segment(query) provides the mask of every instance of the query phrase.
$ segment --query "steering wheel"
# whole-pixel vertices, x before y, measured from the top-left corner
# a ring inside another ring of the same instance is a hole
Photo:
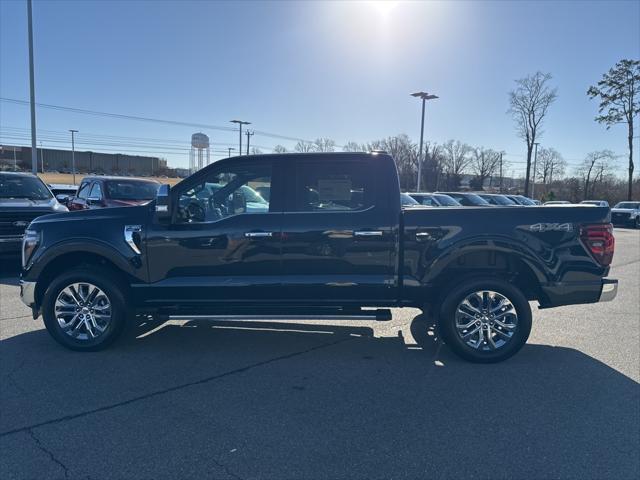
[[[188,204],[183,210],[185,219],[189,221],[201,222],[205,221],[205,211],[203,207],[197,202],[192,201],[188,203]]]

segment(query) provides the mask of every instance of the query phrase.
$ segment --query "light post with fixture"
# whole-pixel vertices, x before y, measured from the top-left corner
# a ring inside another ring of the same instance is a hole
[[[425,119],[425,105],[427,100],[431,100],[439,98],[438,96],[425,92],[419,91],[421,92],[412,93],[411,95],[418,98],[422,98],[422,105],[421,128],[419,148],[418,167],[418,171],[417,186],[416,191],[420,193],[421,187],[421,181],[423,154],[424,121]]]

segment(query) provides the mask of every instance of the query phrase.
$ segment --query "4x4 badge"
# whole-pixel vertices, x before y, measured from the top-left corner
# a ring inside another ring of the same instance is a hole
[[[529,229],[532,231],[539,232],[556,231],[560,231],[569,232],[573,230],[573,227],[571,223],[538,223],[530,226]]]

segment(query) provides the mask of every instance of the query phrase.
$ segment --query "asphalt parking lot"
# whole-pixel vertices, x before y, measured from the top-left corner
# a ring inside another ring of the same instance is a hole
[[[534,327],[528,345],[510,361],[494,365],[473,365],[459,360],[435,339],[416,310],[396,310],[391,322],[231,322],[175,319],[99,353],[73,353],[57,345],[19,300],[15,266],[4,262],[0,282],[0,478],[116,479],[203,478],[229,479],[418,478],[640,478],[640,231],[615,229],[617,246],[611,277],[620,279],[619,297],[612,303],[573,306],[534,312]],[[417,347],[413,334],[426,338],[425,348]]]

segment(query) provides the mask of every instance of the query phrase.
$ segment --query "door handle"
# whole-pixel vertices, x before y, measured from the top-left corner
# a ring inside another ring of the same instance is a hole
[[[247,238],[261,238],[270,237],[274,236],[272,232],[245,232],[244,236]]]
[[[364,231],[355,231],[353,236],[369,237],[378,236],[382,236],[383,232],[381,231],[368,230]]]

